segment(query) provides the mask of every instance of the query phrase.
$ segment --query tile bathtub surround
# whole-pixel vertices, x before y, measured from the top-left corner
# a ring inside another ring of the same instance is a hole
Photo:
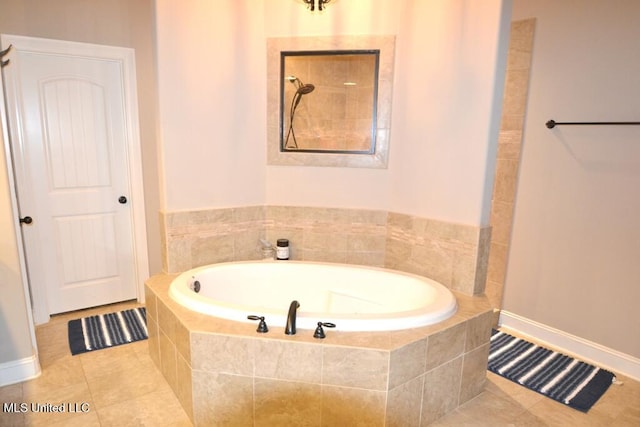
[[[366,421],[366,425],[407,425],[406,420],[437,419],[455,409],[483,390],[486,375],[486,360],[491,323],[491,310],[486,298],[457,295],[460,309],[451,319],[432,326],[392,332],[339,332],[332,329],[325,340],[314,339],[312,330],[299,330],[295,336],[285,336],[281,328],[273,327],[267,335],[257,334],[253,323],[241,323],[193,313],[176,304],[167,294],[173,275],[158,275],[146,282],[149,324],[158,326],[150,327],[149,352],[195,425],[284,425],[303,420],[312,425],[346,425]],[[478,363],[483,356],[485,363]]]
[[[265,237],[265,208],[261,206],[248,207],[160,213],[161,238],[163,254],[163,271],[173,273],[181,272],[197,266],[237,260],[260,259],[262,255],[259,246],[259,239]]]
[[[433,278],[451,289],[470,295],[481,294],[485,286],[491,228],[444,222],[403,214],[372,210],[281,206],[248,207],[182,212],[161,213],[160,221],[163,233],[163,266],[166,273],[179,273],[194,267],[219,262],[261,259],[262,255],[258,242],[261,237],[273,243],[279,238],[289,238],[291,259],[312,261],[335,262],[391,268]]]
[[[491,233],[491,227],[478,227],[451,223],[395,213],[389,213],[387,231],[385,267],[429,277],[456,291],[471,295],[478,295],[484,291]]]
[[[269,241],[274,242],[279,238],[287,238],[290,242],[292,259],[309,261],[338,262],[382,267],[384,263],[387,213],[382,211],[350,209],[276,206],[267,206],[265,210],[266,218],[266,236]]]

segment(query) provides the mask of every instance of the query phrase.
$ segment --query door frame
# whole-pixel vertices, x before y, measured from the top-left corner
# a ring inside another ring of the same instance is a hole
[[[137,299],[140,303],[144,303],[144,282],[149,276],[147,241],[140,134],[139,130],[135,57],[134,49],[128,48],[69,41],[2,34],[0,38],[2,47],[14,46],[5,58],[10,60],[16,50],[51,55],[81,57],[118,62],[121,66],[124,90],[123,96],[126,115],[126,141],[127,151],[130,201],[133,232],[134,258]],[[25,287],[26,299],[32,301],[33,319],[36,324],[46,323],[50,318],[45,284],[29,283]],[[9,141],[6,145],[11,151],[6,153],[7,159],[7,170],[15,174],[17,169],[13,152],[21,150],[25,143],[22,135],[18,131],[11,132],[8,128]],[[12,199],[18,203],[13,209],[15,216],[14,220],[17,235],[22,236],[21,226],[19,222],[19,201],[17,195],[17,187],[20,183],[19,177],[16,176],[11,192]],[[7,109],[17,105],[15,95],[5,92]],[[22,263],[27,263],[25,250],[23,246],[19,255]],[[8,115],[7,120],[10,129],[18,129]],[[19,73],[15,73],[11,78],[19,78]],[[10,78],[5,71],[5,80]],[[25,165],[21,165],[21,170],[25,170]]]
[[[36,337],[33,307],[30,297],[27,270],[24,254],[24,250],[20,226],[18,221],[19,215],[16,193],[13,164],[11,156],[10,138],[8,124],[8,116],[5,108],[4,83],[2,72],[0,70],[0,138],[2,141],[6,165],[6,176],[9,187],[9,203],[14,226],[14,230],[18,255],[19,269],[19,278],[21,281],[30,337],[31,344],[33,349],[33,357],[36,359],[30,364],[21,363],[11,371],[15,380],[21,381],[39,376],[41,372],[38,356],[38,347]]]

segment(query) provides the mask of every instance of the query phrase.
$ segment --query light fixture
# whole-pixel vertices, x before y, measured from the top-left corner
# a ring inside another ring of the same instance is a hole
[[[332,1],[330,0],[302,0],[307,6],[308,9],[313,12],[313,11],[317,10],[321,11],[326,7],[324,6]]]

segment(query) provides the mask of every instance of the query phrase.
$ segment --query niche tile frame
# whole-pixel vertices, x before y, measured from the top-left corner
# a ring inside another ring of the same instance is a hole
[[[298,166],[302,165],[315,166],[374,168],[386,169],[388,165],[389,139],[390,135],[392,95],[395,51],[395,35],[344,35],[342,36],[312,37],[275,37],[267,39],[267,164],[274,165]],[[380,53],[379,61],[378,92],[376,111],[376,147],[374,154],[342,154],[334,153],[284,152],[280,151],[280,55],[283,51],[357,50],[378,49]]]

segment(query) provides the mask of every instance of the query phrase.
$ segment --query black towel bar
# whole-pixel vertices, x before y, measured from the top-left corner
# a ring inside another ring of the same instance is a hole
[[[553,120],[550,120],[545,123],[547,128],[551,129],[558,125],[640,125],[640,122],[557,122]]]

